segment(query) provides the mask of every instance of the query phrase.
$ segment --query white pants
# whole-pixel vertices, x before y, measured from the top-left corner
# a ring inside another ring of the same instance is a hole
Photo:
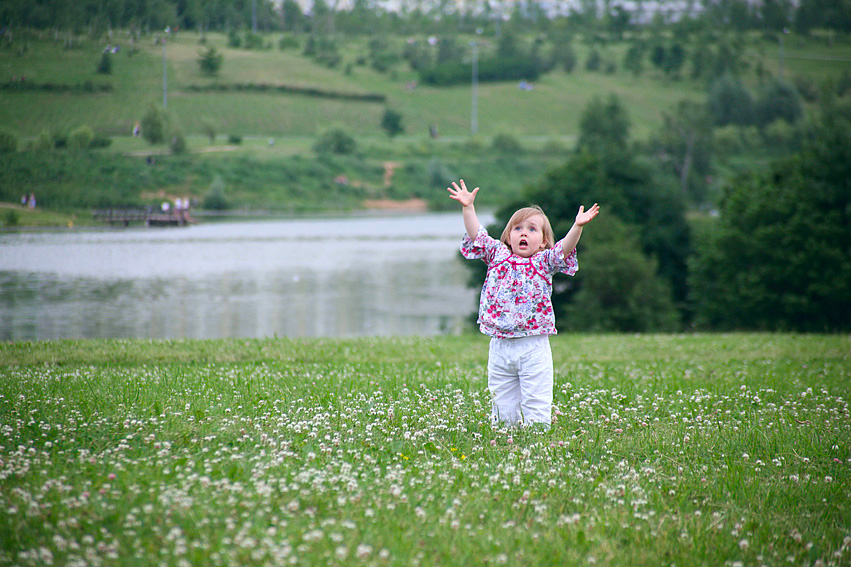
[[[548,335],[509,339],[491,338],[489,350],[488,371],[488,387],[492,397],[492,418],[495,423],[505,423],[511,425],[521,423],[528,424],[537,423],[550,424],[553,395],[553,364]]]

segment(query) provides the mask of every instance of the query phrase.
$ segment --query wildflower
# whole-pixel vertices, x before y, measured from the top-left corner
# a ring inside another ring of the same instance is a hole
[[[748,539],[744,538],[739,541],[738,545],[740,549],[745,550],[748,548],[749,544]]]
[[[365,544],[359,544],[356,550],[356,554],[358,558],[363,559],[369,556],[372,552],[372,546]]]

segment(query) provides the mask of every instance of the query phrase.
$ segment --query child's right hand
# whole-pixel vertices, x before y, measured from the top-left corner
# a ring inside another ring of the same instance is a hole
[[[473,204],[477,193],[479,191],[479,187],[477,187],[471,192],[467,190],[464,180],[460,180],[460,186],[455,182],[452,183],[453,187],[446,188],[450,193],[450,198],[451,198],[459,202],[463,207],[467,207]]]

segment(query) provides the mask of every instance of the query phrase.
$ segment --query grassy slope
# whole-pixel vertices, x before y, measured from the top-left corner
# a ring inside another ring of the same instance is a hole
[[[169,107],[188,133],[200,133],[204,120],[213,120],[222,132],[249,135],[288,137],[314,136],[325,124],[341,123],[359,136],[381,137],[379,122],[384,105],[318,99],[296,95],[188,93],[185,86],[211,83],[266,83],[316,87],[351,93],[377,92],[388,97],[388,105],[401,111],[409,134],[425,138],[429,124],[437,124],[442,135],[460,136],[469,134],[471,101],[469,85],[439,89],[421,86],[409,92],[404,84],[416,76],[401,62],[393,74],[378,74],[367,67],[354,66],[351,75],[342,70],[364,51],[362,42],[351,42],[342,48],[344,62],[335,70],[320,66],[293,50],[251,51],[227,48],[223,35],[210,34],[207,45],[213,45],[224,54],[224,66],[217,80],[202,77],[196,61],[203,47],[193,31],[171,38],[167,47]],[[162,49],[149,39],[141,41],[140,52],[130,58],[126,49],[114,57],[112,76],[96,75],[100,46],[85,40],[79,49],[65,50],[49,42],[32,39],[28,53],[18,58],[10,48],[0,50],[1,81],[24,74],[33,81],[63,83],[110,82],[115,90],[109,94],[88,95],[82,94],[4,93],[0,111],[0,121],[25,136],[35,136],[44,128],[72,128],[84,123],[112,135],[127,135],[148,104],[162,104]],[[519,91],[514,83],[482,84],[479,90],[479,131],[484,137],[507,131],[520,137],[575,137],[579,110],[593,97],[613,92],[621,96],[632,118],[635,136],[644,137],[658,125],[661,113],[682,98],[703,96],[703,85],[689,80],[666,81],[650,70],[637,79],[622,71],[612,75],[585,72],[580,66],[572,75],[558,70],[541,78],[533,92]],[[848,45],[838,43],[832,48],[816,41],[786,41],[785,68],[788,75],[805,74],[817,81],[851,68]],[[770,73],[777,69],[777,44],[765,41],[753,45],[747,53],[753,68],[759,58]],[[622,45],[607,50],[619,63]]]

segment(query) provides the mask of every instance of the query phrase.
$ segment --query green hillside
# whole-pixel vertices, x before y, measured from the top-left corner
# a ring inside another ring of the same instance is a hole
[[[668,76],[648,62],[637,76],[625,69],[624,56],[632,41],[573,42],[577,63],[571,73],[559,65],[543,73],[530,90],[520,89],[517,80],[478,84],[477,135],[471,136],[471,84],[441,87],[425,85],[400,55],[381,73],[369,66],[369,37],[336,37],[340,61],[331,68],[302,53],[308,35],[264,34],[265,49],[230,48],[225,34],[209,33],[203,42],[195,30],[170,35],[165,50],[155,36],[143,35],[132,44],[128,32],[114,33],[110,75],[96,73],[106,42],[81,37],[68,50],[48,32],[21,31],[13,42],[0,40],[0,125],[18,138],[18,152],[0,155],[0,201],[15,204],[23,193],[37,192],[41,208],[78,212],[78,224],[92,207],[151,204],[174,195],[193,196],[200,204],[217,176],[223,178],[232,206],[292,211],[359,208],[366,199],[424,198],[435,208],[445,200],[441,190],[451,179],[465,176],[490,189],[488,207],[499,207],[523,186],[537,181],[547,169],[562,162],[578,136],[581,114],[591,100],[616,95],[628,114],[631,140],[644,141],[655,135],[681,99],[707,100],[707,79],[691,79],[691,58],[677,74]],[[787,37],[783,54],[783,77],[798,88],[807,110],[814,108],[826,78],[838,84],[851,78],[851,45],[845,36]],[[167,144],[152,146],[130,132],[149,108],[163,106],[163,54],[166,62],[169,116],[187,138],[188,156],[170,156]],[[779,73],[779,43],[759,35],[739,36],[741,77],[754,92]],[[749,141],[759,134],[744,132],[740,150],[717,156],[715,185],[729,172],[752,167],[777,150],[763,137],[756,146]],[[355,138],[358,148],[352,156],[318,156],[312,149],[318,135],[336,126]],[[77,156],[57,143],[84,125],[110,145]],[[201,53],[212,46],[223,56],[223,65],[217,77],[203,76],[199,64]],[[391,140],[382,129],[381,119],[388,108],[401,114],[404,132]],[[389,51],[401,55],[407,40],[425,41],[425,37],[389,37]],[[496,49],[493,37],[478,37],[480,57],[492,57]],[[495,136],[509,135],[518,149],[492,147]],[[45,136],[60,148],[47,153],[32,151]],[[586,69],[592,51],[604,62],[600,70]],[[31,215],[8,214],[9,220],[28,225]],[[157,168],[146,167],[145,158],[155,153]],[[282,37],[300,45],[278,49]],[[730,138],[729,132],[715,145],[723,150]],[[430,139],[429,126],[436,126],[440,137]],[[343,177],[351,182],[341,189],[334,181]],[[470,37],[454,38],[466,50]],[[330,198],[316,201],[316,191]],[[701,49],[689,44],[691,54]]]
[[[195,31],[170,35],[166,49],[168,109],[188,134],[200,134],[205,121],[212,121],[222,133],[290,138],[313,136],[328,124],[341,124],[360,137],[382,137],[380,123],[385,104],[313,97],[296,94],[268,94],[233,91],[224,93],[190,92],[191,86],[251,84],[283,85],[349,94],[377,94],[386,96],[386,105],[402,113],[408,136],[425,137],[430,124],[437,125],[442,136],[464,136],[470,133],[471,85],[438,88],[421,85],[409,88],[418,76],[401,60],[387,73],[379,73],[357,62],[365,57],[366,47],[364,39],[342,40],[342,62],[332,69],[319,64],[296,49],[280,50],[275,48],[281,35],[268,35],[269,50],[230,49],[223,34],[208,34],[204,45]],[[84,124],[112,137],[128,135],[149,104],[163,104],[163,50],[150,36],[137,43],[134,49],[118,40],[121,50],[112,56],[112,75],[99,75],[96,70],[104,45],[85,39],[74,49],[66,49],[43,34],[28,39],[26,51],[20,56],[11,48],[0,50],[0,83],[22,79],[35,84],[111,86],[110,92],[82,92],[2,91],[0,122],[25,137],[35,137],[43,130],[71,129]],[[619,68],[613,73],[589,72],[580,64],[570,75],[559,68],[542,76],[531,91],[518,90],[516,82],[478,85],[478,133],[486,137],[505,131],[522,138],[538,136],[569,139],[577,134],[577,121],[581,108],[594,97],[614,93],[621,97],[632,119],[634,136],[643,138],[659,125],[661,114],[683,98],[703,98],[707,89],[703,81],[666,79],[660,72],[649,68],[638,78]],[[851,70],[851,46],[837,41],[831,48],[816,39],[787,41],[784,52],[785,75],[816,85],[826,77],[838,78]],[[751,71],[761,68],[772,75],[778,70],[778,43],[754,38],[744,57]],[[199,53],[211,45],[225,56],[219,77],[209,78],[200,74]],[[614,43],[601,50],[605,59],[620,65],[625,47]],[[576,45],[579,62],[583,62],[588,46]]]

